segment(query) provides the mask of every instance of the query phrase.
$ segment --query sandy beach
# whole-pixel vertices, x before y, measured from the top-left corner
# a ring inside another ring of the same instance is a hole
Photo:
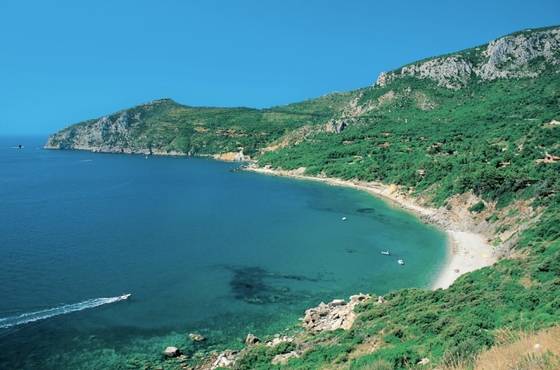
[[[497,261],[497,257],[492,247],[488,244],[487,239],[484,235],[474,232],[466,231],[459,225],[450,220],[442,209],[431,208],[420,205],[414,198],[402,194],[395,185],[387,185],[380,183],[343,180],[334,178],[318,177],[304,175],[302,170],[276,170],[248,165],[245,170],[268,175],[288,177],[304,180],[320,182],[335,186],[349,187],[363,191],[386,200],[400,207],[417,215],[423,220],[435,225],[447,233],[449,249],[447,259],[438,276],[432,285],[432,289],[447,288],[462,274],[491,265]]]

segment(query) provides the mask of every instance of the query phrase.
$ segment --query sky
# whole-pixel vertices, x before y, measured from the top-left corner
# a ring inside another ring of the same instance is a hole
[[[158,98],[169,97],[185,105],[266,107],[304,100],[335,91],[347,91],[372,84],[379,73],[419,59],[472,47],[517,30],[560,24],[560,0],[387,1],[245,0],[163,0],[155,1],[133,0],[60,1],[48,0],[0,0],[0,135],[29,134],[48,134],[75,122],[100,116]]]

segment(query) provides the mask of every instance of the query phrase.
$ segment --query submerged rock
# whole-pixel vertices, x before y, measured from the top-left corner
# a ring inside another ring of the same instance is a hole
[[[190,339],[194,342],[201,342],[206,340],[206,338],[202,335],[198,333],[191,333],[188,335]]]
[[[355,319],[356,315],[353,310],[356,305],[370,298],[371,298],[371,295],[359,294],[351,296],[348,303],[340,299],[336,299],[328,304],[322,302],[319,306],[306,310],[302,325],[307,330],[315,332],[330,331],[341,329],[347,330],[350,329]]]
[[[230,287],[234,298],[245,301],[250,304],[261,305],[281,302],[284,303],[298,302],[302,297],[302,293],[294,292],[287,286],[280,286],[281,282],[298,281],[319,281],[317,279],[304,276],[278,273],[271,272],[256,266],[248,267],[228,267],[234,273],[230,282]],[[276,282],[271,285],[271,281]]]

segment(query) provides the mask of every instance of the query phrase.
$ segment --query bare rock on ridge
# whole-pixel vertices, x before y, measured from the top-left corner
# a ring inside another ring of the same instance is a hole
[[[343,300],[337,299],[327,304],[322,302],[319,306],[306,310],[302,325],[306,330],[314,332],[329,331],[340,329],[346,330],[350,329],[356,317],[356,315],[353,310],[356,305],[365,301],[371,298],[371,295],[360,294],[351,296],[348,303]]]

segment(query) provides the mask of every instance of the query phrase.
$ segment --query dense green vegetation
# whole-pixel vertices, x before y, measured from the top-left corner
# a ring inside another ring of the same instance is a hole
[[[259,160],[259,164],[290,169],[305,167],[307,173],[350,179],[373,180],[410,187],[417,193],[429,194],[435,204],[443,205],[451,195],[471,191],[488,201],[496,201],[499,208],[519,199],[532,199],[534,206],[546,207],[540,221],[524,232],[516,248],[523,253],[523,258],[503,260],[495,266],[464,275],[447,290],[432,291],[409,289],[390,293],[384,305],[370,304],[360,307],[359,321],[351,331],[328,334],[329,338],[299,359],[291,360],[289,368],[314,369],[333,363],[353,369],[369,368],[373,364],[385,364],[387,369],[410,367],[426,356],[436,363],[450,364],[472,358],[474,354],[494,343],[494,331],[499,328],[536,329],[560,322],[560,163],[541,163],[546,153],[560,155],[560,127],[547,124],[560,116],[560,77],[551,71],[537,79],[475,83],[459,91],[448,91],[426,81],[403,79],[384,88],[369,88],[360,99],[363,105],[393,91],[395,96],[384,105],[361,116],[359,123],[338,134],[316,133],[298,145],[265,154]],[[378,351],[350,360],[349,354],[362,343],[377,337],[384,343]],[[270,368],[270,359],[263,355],[262,362],[253,361],[249,368]],[[486,205],[481,201],[470,208],[472,212],[482,212]],[[428,111],[419,106],[419,99],[430,104]]]
[[[93,148],[105,145],[136,151],[155,149],[165,152],[175,151],[195,155],[211,154],[237,151],[243,148],[245,154],[253,155],[261,148],[299,127],[318,124],[336,114],[346,105],[353,95],[352,93],[334,93],[319,98],[285,106],[266,109],[238,108],[192,107],[181,105],[169,99],[163,99],[109,115],[107,127],[103,127],[101,140],[93,134],[88,144]],[[63,135],[68,133],[68,137],[55,135],[51,139],[51,143],[66,148],[74,147],[73,140],[80,136],[84,137],[84,128],[95,126],[99,119],[94,119],[71,126],[59,133]],[[125,130],[111,128],[120,123]]]
[[[310,348],[302,357],[290,360],[286,367],[300,369],[317,369],[328,365],[353,369],[382,369],[414,367],[421,358],[428,357],[432,364],[449,364],[472,359],[474,354],[494,344],[497,331],[502,328],[532,330],[560,323],[560,161],[560,83],[559,65],[545,65],[542,59],[535,59],[523,68],[539,68],[538,77],[483,81],[475,76],[460,90],[447,89],[430,80],[402,76],[383,87],[370,87],[349,93],[333,94],[301,103],[261,110],[246,108],[191,108],[166,100],[159,104],[140,106],[128,111],[131,118],[138,112],[143,119],[131,125],[132,144],[139,148],[155,147],[198,154],[207,154],[234,151],[241,147],[257,159],[259,165],[291,170],[304,167],[307,174],[396,184],[439,206],[449,206],[451,196],[472,192],[480,199],[468,209],[474,216],[487,211],[490,204],[497,211],[486,218],[489,223],[498,221],[498,211],[521,202],[535,208],[540,216],[524,230],[514,248],[516,257],[502,260],[494,266],[464,275],[447,290],[406,289],[389,294],[385,305],[370,303],[360,307],[358,321],[351,330],[319,334],[308,338]],[[238,367],[244,369],[270,369],[273,356],[295,349],[290,345],[271,348],[258,344],[239,360]],[[285,141],[286,136],[305,126],[308,130],[274,151],[260,151],[265,147]],[[325,130],[325,123],[350,118],[350,123],[340,134]],[[478,47],[460,53],[463,60],[479,63],[484,57]],[[379,345],[377,351],[360,353],[356,348],[375,340]],[[120,117],[118,113],[110,117],[113,122]]]
[[[475,214],[484,211],[487,202],[496,202],[498,210],[518,200],[527,200],[544,210],[540,220],[523,232],[515,248],[519,258],[501,260],[497,265],[464,275],[448,289],[433,291],[410,289],[394,292],[386,297],[388,303],[380,305],[372,303],[360,307],[359,320],[350,331],[325,334],[323,339],[313,338],[320,343],[300,358],[290,360],[288,367],[299,369],[317,369],[329,364],[350,369],[375,368],[384,369],[414,367],[421,358],[428,357],[432,364],[452,364],[472,360],[476,353],[494,344],[497,329],[533,330],[560,323],[560,161],[544,162],[545,154],[560,156],[560,126],[549,123],[560,118],[560,77],[555,69],[550,69],[538,78],[483,82],[475,80],[463,89],[456,91],[438,87],[433,82],[411,78],[402,78],[382,88],[372,87],[364,90],[358,105],[373,107],[359,116],[358,121],[339,134],[317,131],[298,144],[265,154],[259,158],[259,164],[286,169],[305,167],[308,174],[397,184],[429,197],[435,205],[444,205],[451,196],[471,191],[484,200],[473,205],[469,210]],[[375,339],[383,343],[377,351],[360,356],[351,355],[360,345]],[[252,358],[251,365],[244,368],[270,368],[270,355]]]
[[[547,125],[551,120],[560,116],[560,75],[551,72],[536,79],[502,80],[490,83],[474,83],[458,91],[438,87],[433,83],[412,78],[398,80],[384,88],[368,88],[359,101],[363,106],[373,102],[380,106],[360,116],[358,122],[337,135],[319,132],[298,145],[267,153],[259,158],[259,164],[290,169],[305,167],[308,174],[319,174],[346,179],[375,180],[414,188],[416,192],[430,192],[436,203],[441,205],[449,196],[472,190],[477,195],[506,204],[515,196],[532,197],[546,196],[555,192],[560,184],[558,163],[538,164],[537,160],[544,158],[545,153],[559,154],[560,127]]]

